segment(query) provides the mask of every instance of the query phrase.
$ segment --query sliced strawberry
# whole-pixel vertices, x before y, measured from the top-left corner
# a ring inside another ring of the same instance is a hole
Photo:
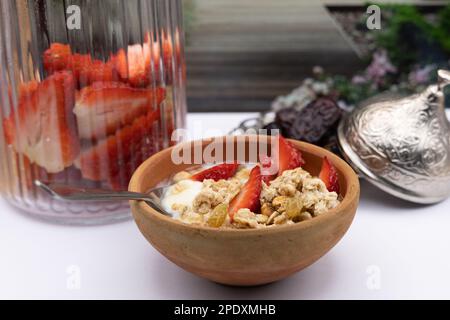
[[[225,163],[224,164],[220,164],[204,170],[198,173],[193,175],[190,180],[198,181],[202,182],[204,180],[209,179],[213,179],[214,181],[218,181],[218,180],[231,178],[236,173],[237,169],[240,165],[236,163],[229,164]]]
[[[12,112],[9,118],[5,120],[8,142],[13,145],[16,151],[25,155],[34,163],[44,168],[50,173],[56,173],[71,165],[79,152],[79,144],[75,124],[75,119],[72,111],[74,104],[74,80],[72,74],[67,72],[56,72],[37,85],[33,84],[23,87],[22,94],[19,98],[17,113]]]
[[[273,174],[274,170],[278,169],[277,171],[279,176],[286,170],[294,169],[300,167],[304,165],[304,161],[302,155],[300,151],[291,145],[291,143],[286,140],[280,135],[278,137],[278,150],[275,150],[273,157],[269,157],[265,155],[260,155],[260,161],[262,169],[262,180],[268,185],[278,174]],[[274,168],[277,164],[279,168]]]
[[[127,54],[125,50],[124,49],[120,49],[117,53],[111,57],[111,62],[114,63],[115,67],[119,73],[120,76],[123,80],[128,81],[128,65]]]
[[[248,181],[246,183],[242,188],[239,194],[230,202],[229,207],[229,213],[231,221],[232,221],[235,214],[239,209],[247,208],[253,212],[257,212],[259,210],[260,202],[260,196],[262,185],[261,174],[261,170],[259,166],[255,166],[250,173]]]
[[[262,168],[261,172],[262,176],[262,181],[266,183],[266,185],[269,185],[272,180],[276,177],[276,174],[271,174],[271,173],[275,164],[272,158],[266,155],[261,155],[260,158],[260,163]]]
[[[117,81],[119,78],[118,74],[112,63],[108,62],[106,63],[102,61],[98,60],[94,60],[89,64],[84,65],[80,71],[79,76],[80,88],[85,86],[99,81],[104,82]]]
[[[172,36],[169,34],[163,35],[161,40],[162,52],[162,58],[164,67],[165,79],[166,83],[173,83],[174,71],[178,72],[180,70],[174,70],[175,64],[179,65],[181,73],[183,79],[185,79],[186,73],[185,69],[186,65],[183,62],[182,58],[181,40],[178,31],[175,34],[174,42],[172,40]]]
[[[70,59],[69,65],[68,66],[68,70],[72,71],[75,78],[78,82],[82,82],[84,86],[85,85],[89,83],[89,78],[88,73],[89,67],[92,63],[92,60],[90,56],[91,55],[73,54]]]
[[[37,179],[45,183],[52,184],[64,184],[72,186],[83,186],[85,187],[90,186],[95,187],[96,185],[94,182],[82,179],[80,171],[75,167],[71,166],[58,173],[48,173],[45,169],[40,167],[33,163],[30,168],[32,173],[30,181],[31,185],[33,184],[33,181]]]
[[[139,166],[143,162],[152,155],[162,148],[158,145],[161,143],[160,139],[155,139],[158,141],[152,141],[152,143],[147,143],[144,138],[141,142],[132,146],[132,153],[133,155],[130,161],[129,161],[122,166],[117,174],[110,175],[106,181],[109,187],[115,190],[127,190],[130,179],[134,172]]]
[[[5,138],[6,144],[10,145],[14,144],[15,138],[15,126],[13,117],[3,118],[3,127]]]
[[[113,59],[115,66],[119,73],[121,78],[127,81],[131,85],[137,87],[145,87],[149,85],[152,79],[151,60],[151,52],[149,43],[144,43],[144,45],[139,44],[128,46],[127,53],[122,48]]]
[[[51,74],[57,71],[66,70],[72,72],[79,87],[83,87],[98,81],[114,81],[119,79],[118,73],[113,62],[105,62],[98,60],[93,60],[89,54],[72,54],[69,45],[63,45],[59,43],[53,43],[47,51],[46,50],[43,57],[44,63],[44,68]]]
[[[70,61],[71,54],[72,54],[70,46],[59,43],[52,43],[49,49],[46,50],[43,55],[43,63],[45,70],[49,72],[49,74],[66,69],[67,69]]]
[[[85,187],[100,188],[101,186],[99,183],[84,179],[82,179],[80,170],[79,170],[74,166],[66,167],[63,171],[56,173],[48,173],[46,169],[41,167],[36,164],[31,162],[26,156],[20,156],[15,152],[12,154],[14,158],[13,160],[17,168],[20,164],[21,175],[20,179],[24,190],[26,188],[30,193],[34,187],[34,181],[39,180],[47,184],[63,184],[73,186]]]
[[[166,77],[170,83],[173,76],[173,72],[174,62],[173,64],[174,54],[173,46],[170,35],[167,37],[162,39],[162,55],[163,61]]]
[[[15,135],[15,128],[14,117],[13,112],[11,112],[9,117],[7,117],[3,118],[3,128],[4,132],[5,140],[8,145],[12,145],[14,143]],[[7,107],[5,106],[0,105],[0,109],[3,110],[13,109],[13,106],[12,93],[10,88],[8,88],[8,97],[9,103]],[[21,91],[20,86],[19,89],[19,98],[21,93]],[[25,91],[24,95],[27,94],[28,91]]]
[[[31,81],[27,83],[23,83],[19,85],[19,97],[23,98],[28,97],[35,93],[38,88],[39,84],[39,82],[35,81]]]
[[[328,190],[328,191],[333,192],[339,193],[340,188],[338,178],[338,174],[336,169],[334,165],[329,161],[327,157],[324,157],[322,162],[322,166],[321,170],[319,174],[319,178],[324,182]]]
[[[149,71],[146,66],[146,59],[144,56],[144,50],[142,45],[138,44],[129,46],[126,54],[122,49],[118,55],[118,69],[120,74],[123,79],[127,79],[130,84],[137,87],[143,87],[147,86],[150,82],[150,75]]]
[[[137,169],[141,162],[146,160],[142,158],[142,153],[134,152],[134,161],[129,161],[120,167],[120,171],[116,174],[110,175],[106,181],[106,186],[110,188],[117,191],[123,190],[127,190],[129,182],[133,173]],[[142,159],[141,161],[137,160]]]
[[[145,89],[133,88],[126,84],[115,82],[97,82],[90,86],[83,88],[76,97],[76,104],[74,109],[77,119],[79,134],[82,139],[96,139],[101,138],[113,133],[118,129],[125,125],[130,124],[138,117],[145,114],[151,110],[157,109],[165,97],[165,88]]]
[[[98,81],[124,81],[135,87],[146,87],[150,84],[152,80],[158,80],[160,65],[161,48],[159,44],[153,41],[148,33],[143,44],[129,45],[126,51],[121,49],[106,62],[92,59],[89,54],[72,54],[70,46],[57,43],[53,43],[48,50],[45,51],[43,57],[44,63],[44,67],[50,75],[56,71],[64,70],[72,71],[79,87],[82,88]]]
[[[304,165],[304,161],[302,157],[301,151],[292,146],[293,145],[280,135],[279,134],[278,147],[279,148],[278,152],[279,170],[278,175],[280,175],[286,170],[291,170],[300,167]]]
[[[114,63],[110,61],[106,62],[99,60],[92,60],[89,55],[84,55],[76,54],[71,56],[69,68],[73,73],[75,77],[78,82],[78,86],[82,88],[96,82],[106,82],[117,81],[119,80],[119,76],[118,72],[115,67]]]
[[[116,179],[120,178],[120,173],[126,172],[122,168],[132,162],[139,164],[145,156],[147,157],[159,149],[159,136],[155,137],[153,134],[153,124],[160,118],[160,111],[157,109],[136,119],[132,124],[122,128],[114,134],[100,141],[94,146],[82,152],[78,164],[84,178],[96,181],[106,181],[110,182]]]
[[[131,85],[137,87],[146,87],[153,81],[157,83],[160,82],[161,51],[161,47],[160,43],[153,40],[148,32],[145,36],[143,44],[129,45],[126,51],[122,49],[115,55],[111,59],[122,80],[127,82]],[[166,73],[169,72],[167,69]]]

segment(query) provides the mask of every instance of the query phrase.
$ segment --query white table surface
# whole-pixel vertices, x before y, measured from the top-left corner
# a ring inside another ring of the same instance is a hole
[[[315,264],[283,281],[270,285],[252,288],[235,288],[218,285],[189,274],[168,261],[147,243],[132,221],[103,226],[89,227],[79,227],[55,225],[32,219],[19,212],[0,199],[0,298],[77,299],[326,299],[430,298],[450,298],[450,200],[431,206],[416,206],[396,199],[378,190],[363,181],[360,205],[353,223],[345,237],[325,256]],[[190,114],[188,118],[189,128],[197,127],[195,138],[207,133],[202,133],[197,129],[202,124],[210,128],[220,129],[224,133],[250,114]]]

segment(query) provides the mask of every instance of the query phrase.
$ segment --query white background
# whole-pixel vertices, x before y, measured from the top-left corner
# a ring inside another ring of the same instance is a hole
[[[218,285],[189,274],[168,261],[149,245],[139,232],[133,221],[103,226],[89,227],[78,227],[55,225],[36,220],[19,212],[0,199],[0,298],[113,299],[273,299],[420,298],[450,298],[450,200],[431,206],[417,206],[396,199],[380,191],[363,181],[361,187],[362,194],[359,208],[352,226],[341,242],[319,261],[305,270],[277,283],[253,288],[235,288]],[[190,114],[188,119],[190,131],[197,127],[195,138],[205,135],[225,133],[242,119],[253,114]],[[209,128],[218,128],[222,132],[202,133],[198,128],[202,122]],[[72,282],[78,273],[80,282]]]

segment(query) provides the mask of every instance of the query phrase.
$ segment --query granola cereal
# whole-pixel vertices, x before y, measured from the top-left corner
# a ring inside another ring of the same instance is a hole
[[[193,208],[194,212],[205,214],[209,213],[218,205],[222,203],[227,203],[239,193],[241,184],[240,180],[236,178],[234,178],[227,180],[222,180],[216,181],[209,179],[203,181],[203,187],[201,191],[194,200],[193,204]]]
[[[220,228],[250,229],[276,227],[280,225],[293,224],[312,219],[336,207],[340,202],[338,193],[330,191],[325,182],[321,178],[315,177],[301,167],[285,170],[271,181],[262,180],[260,175],[254,176],[253,171],[258,168],[257,173],[260,169],[258,164],[251,170],[246,166],[237,166],[233,168],[227,167],[216,172],[209,168],[201,181],[194,181],[198,174],[185,171],[176,174],[173,179],[174,183],[163,197],[163,205],[177,215],[176,218],[185,223]],[[256,201],[247,207],[241,206],[234,211],[232,209],[236,201],[243,201],[242,199],[249,201]],[[253,188],[248,188],[248,183],[253,183]],[[242,195],[246,188],[248,194]],[[229,176],[220,176],[225,174]]]
[[[235,225],[239,228],[246,228],[248,227],[253,228],[257,228],[259,225],[257,218],[255,213],[252,212],[248,209],[240,209],[235,215],[234,217],[234,221]]]
[[[288,213],[290,219],[300,216],[303,212],[307,212],[313,217],[323,213],[335,207],[339,204],[338,196],[336,192],[329,192],[326,187],[323,181],[318,178],[313,177],[306,171],[301,168],[295,168],[297,169],[284,171],[282,175],[273,180],[269,186],[263,183],[263,188],[261,194],[261,205],[265,207],[271,208],[279,212],[285,212],[289,206],[290,210]],[[290,201],[295,198],[295,202]]]

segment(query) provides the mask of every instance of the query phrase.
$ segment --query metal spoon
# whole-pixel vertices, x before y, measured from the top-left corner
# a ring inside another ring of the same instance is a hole
[[[47,184],[35,179],[34,184],[54,198],[56,199],[70,201],[101,201],[124,200],[133,200],[144,201],[152,208],[165,215],[172,217],[173,215],[164,209],[161,204],[161,197],[169,186],[164,186],[150,190],[148,194],[125,191],[111,191],[102,189],[88,188],[81,188],[58,184]]]

